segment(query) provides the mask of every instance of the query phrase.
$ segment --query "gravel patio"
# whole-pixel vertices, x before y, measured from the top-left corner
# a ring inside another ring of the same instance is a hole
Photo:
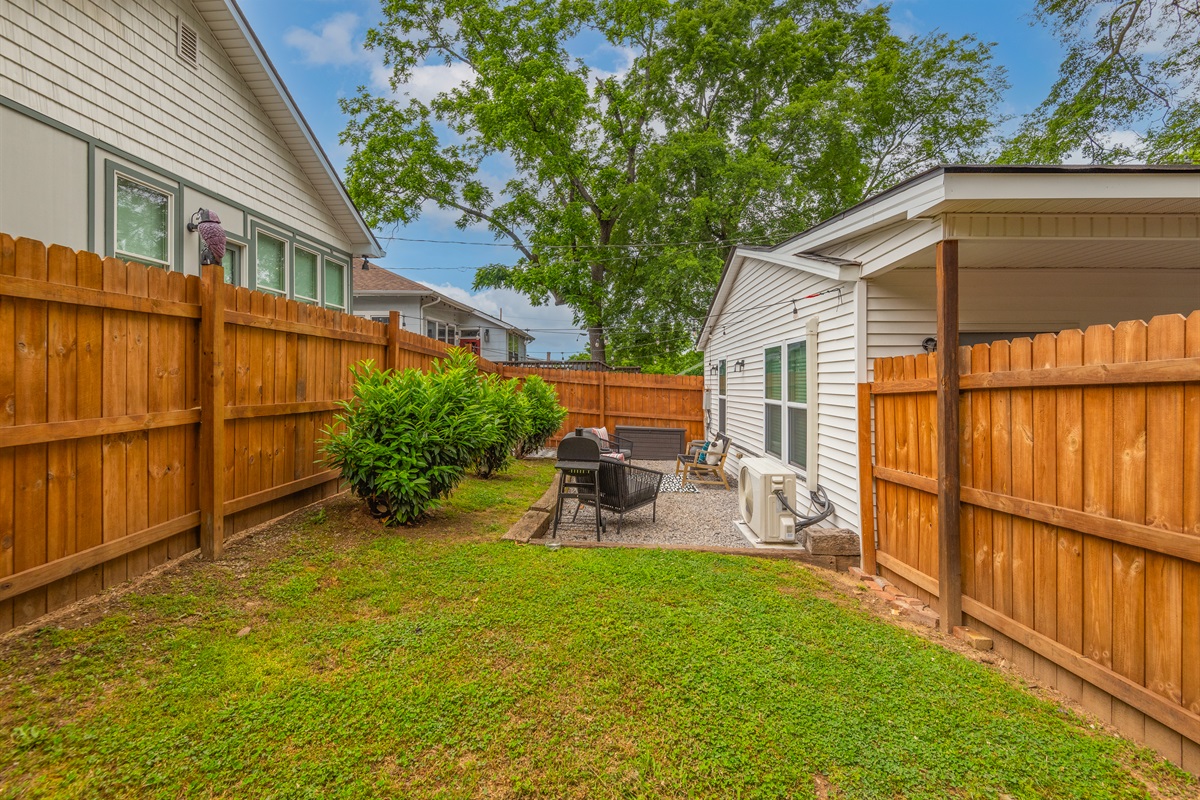
[[[652,519],[651,507],[641,508],[625,515],[618,535],[616,514],[605,512],[604,517],[606,528],[601,541],[620,544],[652,544],[739,548],[749,547],[750,543],[733,529],[733,521],[738,517],[736,480],[730,479],[731,488],[727,490],[718,486],[693,486],[694,491],[671,491],[671,487],[677,484],[674,461],[636,460],[635,465],[664,472],[663,488],[658,495],[656,518]],[[570,521],[574,508],[573,501],[566,501],[564,523],[559,526],[557,538],[563,541],[596,541],[592,510],[583,507],[574,523]]]

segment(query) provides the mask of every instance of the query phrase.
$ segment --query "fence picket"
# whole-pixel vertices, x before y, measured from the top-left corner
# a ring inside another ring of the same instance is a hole
[[[49,302],[47,325],[47,422],[76,419],[76,395],[78,384],[76,369],[76,307],[66,304]],[[76,547],[76,441],[70,440],[47,443],[47,546],[46,561],[53,561],[74,554]],[[77,268],[75,251],[55,245],[48,249],[48,281],[59,285],[75,285]],[[58,580],[47,586],[47,610],[55,610],[76,599],[74,576]]]
[[[1113,475],[1113,389],[1108,387],[1090,387],[1083,390],[1081,421],[1083,425],[1082,502],[1085,511],[1107,517],[1112,515]],[[1113,571],[1113,543],[1094,536],[1084,536],[1083,541],[1083,653],[1092,660],[1108,668],[1112,668]],[[1107,325],[1095,325],[1085,331],[1083,358],[1084,364],[1105,364],[1114,362],[1114,329]],[[1107,721],[1111,721],[1112,707],[1108,695],[1084,684],[1084,705]]]
[[[47,470],[47,444],[34,444],[15,448],[14,547],[14,571],[18,573],[45,563],[47,558],[46,482]],[[15,362],[15,425],[45,422],[47,409],[47,366],[46,362],[47,310],[45,301],[17,299],[14,310],[16,357]],[[16,276],[45,281],[47,277],[47,251],[41,243],[19,238],[16,242]],[[23,596],[14,608],[14,624],[23,624],[47,612],[46,589],[40,588]]]
[[[1183,447],[1184,393],[1180,383],[1149,386],[1147,393],[1147,473],[1146,525],[1180,532],[1183,527]],[[1156,612],[1148,616],[1146,630],[1146,684],[1151,690],[1176,702],[1182,702],[1182,563],[1179,559],[1152,552],[1146,552],[1146,606]],[[1153,318],[1148,325],[1147,358],[1151,360],[1182,357],[1185,346],[1185,319],[1178,314]],[[1151,718],[1146,720],[1146,738],[1158,748],[1170,747],[1171,732]]]
[[[6,427],[15,424],[14,406],[15,400],[15,305],[13,299],[0,296],[0,426]],[[0,580],[7,577],[14,572],[15,516],[15,454],[11,448],[0,448]],[[15,275],[16,256],[14,240],[9,235],[0,234],[0,275]],[[13,622],[13,600],[0,600],[0,633],[12,628]]]
[[[962,349],[961,428],[963,606],[971,622],[994,634],[997,650],[1022,670],[1084,703],[1088,708],[1184,767],[1200,773],[1200,545],[1200,503],[1200,382],[1195,379],[1200,356],[1200,310],[1187,318],[1178,315],[1065,332]],[[907,358],[876,359],[870,392],[875,410],[876,518],[880,520],[880,568],[904,584],[936,585],[923,559],[924,520],[900,513],[900,492],[935,494],[936,479],[906,457],[914,445],[920,453],[936,432],[925,430],[921,399],[914,410],[908,398],[936,394],[918,361],[916,375],[905,369]],[[888,442],[887,430],[910,431],[917,420],[916,441]]]

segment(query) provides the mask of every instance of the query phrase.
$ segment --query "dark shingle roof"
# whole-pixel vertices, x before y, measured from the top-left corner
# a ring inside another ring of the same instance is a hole
[[[360,258],[354,258],[353,285],[355,291],[368,291],[425,292],[433,294],[433,290],[423,285]]]

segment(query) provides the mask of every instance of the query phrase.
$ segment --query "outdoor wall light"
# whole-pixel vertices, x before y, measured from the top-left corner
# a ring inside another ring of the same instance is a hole
[[[715,374],[717,373],[719,368],[717,364],[712,364],[710,367],[710,374]]]
[[[734,362],[733,367],[734,371],[738,371],[739,372],[744,371],[745,361],[744,359],[740,359]]]

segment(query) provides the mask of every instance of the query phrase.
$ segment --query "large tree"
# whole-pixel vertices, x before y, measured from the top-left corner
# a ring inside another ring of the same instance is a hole
[[[1036,20],[1052,29],[1066,50],[1057,78],[1044,102],[1027,117],[1000,157],[1004,162],[1059,163],[1075,153],[1096,164],[1134,160],[1152,162],[1200,162],[1200,0],[1038,0]]]
[[[459,213],[459,227],[484,226],[517,249],[518,263],[485,265],[477,272],[476,285],[513,287],[539,302],[566,302],[590,331],[591,356],[608,361],[606,335],[615,345],[611,360],[649,362],[687,350],[731,246],[774,241],[934,163],[974,158],[989,139],[1004,75],[991,64],[988,46],[969,38],[902,38],[892,32],[885,7],[865,9],[849,0],[385,0],[382,22],[368,34],[368,46],[382,50],[398,91],[420,66],[436,59],[465,66],[469,79],[426,104],[402,95],[375,96],[365,91],[343,103],[352,120],[342,138],[352,146],[347,188],[373,225],[410,222],[427,202]],[[606,73],[589,66],[574,52],[600,41],[629,56],[627,67]],[[482,177],[489,158],[509,158],[514,175],[501,187],[489,186]]]

